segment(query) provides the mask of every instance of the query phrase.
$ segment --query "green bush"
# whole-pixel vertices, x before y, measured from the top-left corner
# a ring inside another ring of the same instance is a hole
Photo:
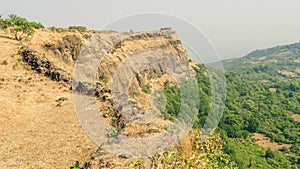
[[[269,149],[266,151],[265,158],[274,158],[275,156],[275,152],[273,150]]]
[[[141,89],[142,91],[143,92],[149,94],[151,93],[151,86],[149,85],[144,85],[146,86]]]
[[[45,27],[40,23],[34,22],[30,22],[31,26],[36,29],[40,29]]]
[[[68,28],[72,30],[76,30],[80,32],[84,32],[87,31],[87,28],[83,26],[69,26]]]
[[[81,164],[79,163],[81,162],[77,161],[71,166],[70,165],[70,169],[87,169],[91,168],[91,163],[89,162],[85,162]]]

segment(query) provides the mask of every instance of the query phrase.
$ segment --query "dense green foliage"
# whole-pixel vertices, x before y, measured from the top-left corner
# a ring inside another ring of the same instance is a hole
[[[227,90],[226,95],[226,103],[221,121],[217,130],[219,132],[226,143],[223,151],[230,155],[231,159],[237,163],[240,168],[300,168],[300,123],[295,121],[291,116],[294,114],[300,114],[300,71],[300,42],[295,44],[276,47],[264,50],[257,50],[242,58],[225,61]],[[207,114],[211,106],[212,87],[204,65],[199,65],[196,69],[200,100],[200,106],[197,120],[194,126],[197,128],[201,128],[207,118]],[[166,86],[165,92],[167,99],[166,113],[176,117],[180,103],[180,91],[175,87]],[[285,143],[293,146],[289,149],[284,147],[277,151],[264,148],[254,142],[256,141],[251,138],[254,132],[264,134],[279,145]]]
[[[230,154],[233,160],[236,161],[240,168],[300,168],[300,123],[296,121],[290,116],[294,114],[300,114],[300,82],[298,68],[300,67],[300,63],[295,62],[300,56],[300,43],[290,45],[282,46],[264,50],[255,51],[243,58],[232,60],[228,60],[224,62],[227,70],[226,76],[227,82],[227,100],[222,120],[220,122],[218,130],[226,141],[228,145],[224,148],[224,152]],[[266,135],[279,144],[284,143],[292,144],[291,149],[283,148],[279,151],[267,150],[255,144],[253,140],[248,136],[255,132],[258,132]],[[282,71],[292,72],[292,75],[285,75],[279,72]],[[270,91],[270,87],[277,90]]]
[[[238,164],[239,168],[262,168],[266,169],[271,168],[297,168],[297,156],[290,154],[286,154],[279,151],[275,151],[268,149],[266,149],[260,146],[253,142],[253,140],[249,138],[248,139],[238,138],[229,138],[231,139],[227,139],[227,144],[224,149],[223,151],[231,156],[231,160],[235,161]]]
[[[196,81],[197,79],[197,83],[195,86],[191,84],[186,84],[185,87],[187,89],[185,93],[190,93],[189,95],[194,97],[192,98],[200,98],[199,100],[192,100],[194,99],[189,100],[188,96],[184,96],[186,102],[189,104],[193,104],[193,106],[189,105],[189,107],[196,107],[199,109],[196,120],[194,126],[198,128],[202,127],[205,121],[209,111],[210,107],[211,97],[210,99],[211,93],[211,87],[210,83],[209,78],[206,73],[206,70],[204,65],[199,65],[193,69],[197,72]],[[166,82],[164,91],[163,91],[166,98],[166,101],[165,110],[163,113],[164,117],[168,119],[174,120],[174,118],[176,118],[180,111],[184,111],[183,109],[181,100],[182,96],[179,88],[175,85],[171,86],[169,82]],[[197,87],[199,94],[198,92],[197,95],[191,91],[193,87]],[[197,101],[200,102],[196,104]],[[184,86],[183,84],[182,87]]]

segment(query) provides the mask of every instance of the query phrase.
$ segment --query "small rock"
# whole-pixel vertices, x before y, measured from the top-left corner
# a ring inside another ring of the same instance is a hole
[[[119,155],[118,156],[118,157],[128,159],[132,157],[132,155],[128,154],[121,154]]]
[[[149,133],[159,133],[161,131],[158,129],[150,129],[146,132]]]

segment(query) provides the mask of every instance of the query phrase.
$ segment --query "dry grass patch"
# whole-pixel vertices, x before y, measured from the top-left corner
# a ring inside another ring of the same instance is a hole
[[[266,61],[268,63],[278,63],[279,61],[275,59]]]
[[[297,59],[293,61],[296,63],[300,63],[300,59]]]
[[[267,59],[266,58],[266,56],[264,56],[257,59],[260,61]]]
[[[277,90],[277,88],[269,88],[270,93],[271,92],[274,92],[274,94]]]
[[[284,75],[292,77],[296,76],[295,75],[295,73],[293,72],[289,72],[285,70],[280,70],[282,71],[278,71],[278,73]]]
[[[261,80],[260,82],[264,83],[271,82],[269,80]]]
[[[281,145],[275,142],[271,142],[271,139],[263,134],[258,133],[254,133],[254,136],[251,138],[254,138],[256,143],[257,144],[265,148],[271,149],[276,151],[282,148],[283,147],[287,148],[287,149],[291,148],[292,145],[290,144],[281,144]]]
[[[276,56],[280,57],[285,56],[286,56],[293,53],[293,52],[288,51],[285,51],[281,52],[275,55]]]
[[[251,65],[259,64],[261,62],[256,62],[252,61],[254,62],[244,62],[244,64],[253,64]]]
[[[300,122],[300,115],[298,114],[293,114],[292,117],[295,121]]]

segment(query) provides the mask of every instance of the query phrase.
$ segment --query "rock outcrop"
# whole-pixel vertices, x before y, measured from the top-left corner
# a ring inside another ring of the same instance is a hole
[[[48,60],[47,57],[43,56],[39,53],[35,51],[30,50],[24,47],[20,49],[22,50],[21,54],[23,58],[23,61],[27,63],[31,68],[33,70],[40,74],[42,74],[48,77],[52,80],[60,82],[61,81],[67,84],[71,84],[71,75],[61,68],[57,67],[54,63]]]
[[[163,30],[148,32],[123,32],[123,33],[108,31],[97,32],[87,40],[82,34],[68,32],[55,39],[38,42],[40,46],[39,50],[34,49],[31,45],[24,46],[20,49],[23,61],[29,65],[31,69],[42,75],[49,77],[50,79],[64,84],[72,89],[74,93],[97,97],[96,102],[101,111],[101,115],[105,118],[106,122],[120,133],[129,138],[145,138],[169,132],[165,129],[171,126],[173,122],[162,117],[160,110],[154,103],[155,93],[164,89],[166,85],[178,85],[178,79],[186,76],[190,70],[187,53],[183,45],[174,31],[170,29],[161,29]],[[134,155],[129,154],[119,156],[131,158]],[[88,45],[97,42],[95,47]],[[93,78],[87,80],[85,76]],[[81,72],[76,72],[78,67]],[[118,99],[123,101],[123,103],[118,102]],[[88,52],[93,52],[90,56]],[[74,71],[71,67],[75,67]]]

